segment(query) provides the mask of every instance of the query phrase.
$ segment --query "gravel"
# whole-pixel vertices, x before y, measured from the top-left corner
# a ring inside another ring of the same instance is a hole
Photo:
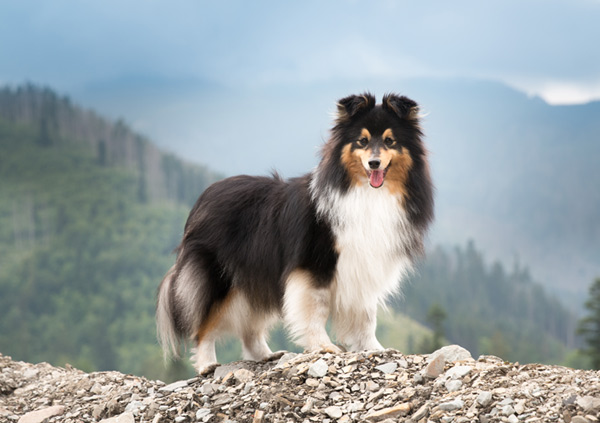
[[[218,367],[213,374],[168,384],[118,372],[85,373],[72,367],[58,368],[45,363],[35,364],[18,362],[0,354],[0,421],[9,423],[98,422],[106,423],[217,422],[328,422],[383,421],[460,423],[467,422],[555,422],[580,423],[600,421],[600,372],[579,370],[549,365],[508,363],[494,356],[483,356],[476,360],[457,345],[430,355],[404,355],[395,350],[332,354],[286,354],[277,362],[238,362]]]

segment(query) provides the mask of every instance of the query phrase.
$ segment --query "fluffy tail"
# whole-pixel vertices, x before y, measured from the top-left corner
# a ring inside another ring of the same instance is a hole
[[[163,351],[165,359],[169,357],[179,357],[180,345],[180,338],[175,323],[175,318],[173,313],[171,297],[172,291],[171,287],[175,276],[175,264],[167,273],[161,283],[158,292],[156,314],[157,336]]]

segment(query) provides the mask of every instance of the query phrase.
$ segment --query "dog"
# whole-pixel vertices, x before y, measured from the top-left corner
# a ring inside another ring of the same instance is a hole
[[[214,183],[202,193],[189,214],[175,263],[163,279],[158,290],[156,318],[158,337],[166,355],[177,355],[182,342],[190,338],[195,344],[195,367],[199,374],[208,373],[217,366],[215,343],[224,333],[232,333],[241,339],[243,359],[259,361],[273,359],[282,354],[272,352],[267,343],[269,328],[281,317],[293,340],[307,351],[341,352],[339,345],[350,351],[384,349],[375,336],[377,307],[399,290],[402,280],[411,272],[416,258],[424,253],[424,236],[433,217],[433,190],[417,103],[404,96],[386,94],[379,105],[371,93],[345,97],[340,100],[330,138],[323,146],[320,163],[307,175],[285,181],[275,174],[271,177],[235,176]],[[333,343],[325,328],[330,318],[337,345]]]

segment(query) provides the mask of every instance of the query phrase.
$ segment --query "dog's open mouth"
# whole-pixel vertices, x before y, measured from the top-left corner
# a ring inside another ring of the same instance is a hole
[[[389,164],[385,169],[370,170],[370,169],[366,170],[368,178],[369,178],[369,184],[374,188],[379,188],[383,185],[385,177],[389,168]]]

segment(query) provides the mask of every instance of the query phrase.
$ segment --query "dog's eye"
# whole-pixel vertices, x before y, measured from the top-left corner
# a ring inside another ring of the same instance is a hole
[[[368,139],[364,137],[357,140],[357,144],[361,147],[363,147],[367,146],[368,142]]]
[[[396,142],[393,138],[389,137],[387,137],[384,139],[384,143],[386,147],[393,147]]]

